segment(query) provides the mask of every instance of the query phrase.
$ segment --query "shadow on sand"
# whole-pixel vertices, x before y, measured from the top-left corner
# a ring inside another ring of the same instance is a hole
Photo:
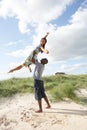
[[[45,111],[45,113],[54,113],[65,114],[76,115],[87,116],[87,110],[83,110],[71,109],[62,109],[56,108],[52,108],[48,111]]]

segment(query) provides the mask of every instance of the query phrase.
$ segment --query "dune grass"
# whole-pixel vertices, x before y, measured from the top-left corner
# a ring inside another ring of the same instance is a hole
[[[64,98],[69,98],[77,102],[79,102],[83,99],[79,99],[81,98],[77,96],[76,91],[77,91],[82,88],[83,88],[87,89],[87,75],[57,75],[53,76],[47,77],[44,78],[45,82],[46,90],[50,92],[52,99],[52,100],[56,101],[66,99]]]
[[[56,101],[63,100],[65,98],[69,98],[75,101],[81,102],[80,101],[80,99],[75,92],[75,91],[81,89],[79,88],[83,88],[87,89],[87,75],[56,75],[54,76],[47,76],[43,77],[44,83],[45,88],[46,92],[50,94],[51,100]],[[1,81],[0,82],[0,97],[7,97],[15,95],[13,94],[22,93],[32,93],[34,92],[33,83],[33,79],[31,78],[12,78],[12,79]]]
[[[29,78],[21,78],[23,79],[19,78],[12,78],[12,79],[1,81],[0,82],[0,97],[9,97],[15,94],[20,93],[24,93],[29,92],[29,93],[33,92],[33,79],[31,78],[27,79]]]

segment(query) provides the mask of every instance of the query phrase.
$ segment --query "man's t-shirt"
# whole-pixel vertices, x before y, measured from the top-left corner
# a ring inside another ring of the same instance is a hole
[[[33,78],[38,80],[42,80],[42,76],[45,65],[42,64],[37,61],[35,63],[36,66],[35,67]]]

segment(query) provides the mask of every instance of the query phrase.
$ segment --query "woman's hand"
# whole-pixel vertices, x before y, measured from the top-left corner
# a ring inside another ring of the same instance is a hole
[[[48,54],[49,54],[49,52],[46,48],[45,53]]]
[[[46,36],[47,36],[51,33],[47,32]]]

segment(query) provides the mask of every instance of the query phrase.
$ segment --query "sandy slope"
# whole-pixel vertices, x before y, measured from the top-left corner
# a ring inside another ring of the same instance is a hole
[[[0,130],[87,130],[87,106],[85,106],[79,105],[73,102],[68,101],[66,102],[51,103],[52,107],[51,109],[45,109],[46,105],[43,100],[43,109],[44,109],[43,113],[35,113],[35,109],[36,111],[38,108],[37,103],[32,95],[27,94],[25,95],[17,95],[11,98],[5,99],[1,99],[0,102]]]

